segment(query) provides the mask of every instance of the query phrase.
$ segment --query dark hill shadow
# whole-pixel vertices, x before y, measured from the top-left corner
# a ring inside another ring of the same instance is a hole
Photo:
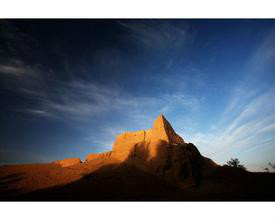
[[[3,200],[9,199],[12,196],[14,196],[20,193],[22,193],[21,192],[20,188],[17,188],[13,187],[14,185],[18,183],[22,180],[24,179],[23,174],[21,173],[14,173],[16,174],[12,174],[4,176],[0,178],[0,193],[1,191],[0,198]]]
[[[154,145],[149,147],[150,143],[146,142],[141,142],[136,144],[130,153],[128,157],[123,163],[131,164],[136,167],[142,170],[151,174],[159,177],[172,184],[180,186],[182,188],[196,186],[200,184],[202,177],[202,169],[204,165],[204,160],[203,158],[197,149],[193,144],[176,145],[172,145],[165,141],[160,141]],[[149,149],[155,153],[154,157],[150,157]]]

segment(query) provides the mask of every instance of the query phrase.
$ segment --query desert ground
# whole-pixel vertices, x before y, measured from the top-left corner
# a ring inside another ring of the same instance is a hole
[[[0,200],[5,201],[107,201],[271,201],[275,199],[275,191],[274,187],[275,177],[275,173],[254,173],[227,167],[219,167],[198,185],[186,189],[182,189],[169,182],[163,180],[126,164],[117,164],[116,161],[108,159],[98,159],[77,165],[63,168],[56,164],[41,164],[9,165],[0,167]]]
[[[116,137],[112,151],[96,154],[89,154],[83,163],[79,158],[69,158],[44,164],[4,165],[0,167],[0,200],[5,201],[131,201],[275,201],[275,173],[259,173],[249,172],[243,169],[217,164],[212,160],[201,155],[195,145],[186,142],[183,138],[176,134],[169,122],[161,114],[154,123],[152,129],[124,133]]]

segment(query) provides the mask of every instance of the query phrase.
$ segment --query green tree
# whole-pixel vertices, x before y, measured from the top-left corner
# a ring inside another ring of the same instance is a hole
[[[239,168],[245,170],[246,170],[245,166],[241,164],[240,163],[239,159],[237,158],[233,159],[232,157],[228,162],[227,160],[227,165],[231,167]]]

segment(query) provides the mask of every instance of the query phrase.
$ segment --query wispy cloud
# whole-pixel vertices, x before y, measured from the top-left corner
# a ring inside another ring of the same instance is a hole
[[[115,84],[102,84],[91,81],[85,81],[80,79],[76,79],[69,81],[61,81],[46,78],[47,73],[39,69],[35,66],[31,67],[22,62],[19,64],[9,65],[7,69],[6,65],[0,65],[0,72],[1,68],[6,71],[5,73],[13,74],[15,78],[9,86],[10,89],[29,99],[34,101],[30,105],[26,105],[24,109],[19,110],[25,112],[38,116],[49,117],[53,119],[84,122],[99,116],[110,113],[123,113],[130,121],[139,123],[150,120],[148,115],[161,113],[168,113],[177,107],[187,108],[194,110],[199,108],[200,104],[198,99],[187,94],[182,91],[161,93],[153,96],[147,95],[142,95],[136,96],[125,90]]]
[[[273,138],[275,133],[275,108],[274,104],[275,96],[274,81],[268,81],[269,84],[259,83],[264,78],[265,82],[268,75],[265,70],[273,65],[274,67],[275,49],[274,38],[269,37],[274,35],[274,31],[267,36],[251,55],[243,69],[243,76],[233,89],[227,105],[221,115],[219,122],[206,132],[194,133],[191,136],[191,141],[198,145],[204,154],[213,158],[219,162],[224,164],[230,155],[236,155],[236,152],[243,152],[242,157],[245,158],[246,153],[254,151],[262,152],[266,148],[270,148],[275,143]],[[248,168],[259,170],[262,158],[259,161],[254,163],[253,166]]]
[[[167,111],[179,106],[187,108],[197,108],[199,104],[198,100],[194,98],[185,96],[184,94],[171,94],[167,93],[162,96],[135,96],[120,88],[108,86],[91,82],[77,81],[70,83],[63,83],[54,89],[54,91],[48,91],[47,95],[41,94],[42,99],[37,100],[39,105],[36,108],[29,112],[36,114],[42,115],[41,112],[45,115],[54,115],[61,118],[67,119],[68,117],[79,121],[84,120],[108,113],[113,112],[124,112],[125,117],[130,117],[136,121],[140,121],[146,118],[146,114],[154,112]],[[33,95],[29,92],[30,95]]]
[[[193,111],[197,111],[200,107],[200,100],[197,98],[186,93],[182,90],[159,93],[152,95],[135,95],[114,83],[110,84],[103,84],[93,81],[86,81],[79,79],[68,81],[51,80],[47,78],[47,72],[34,68],[29,71],[33,74],[25,74],[15,75],[9,89],[13,90],[31,102],[27,102],[19,109],[15,109],[16,112],[26,113],[32,117],[45,118],[55,121],[61,121],[67,123],[74,127],[79,127],[83,132],[83,140],[93,147],[92,151],[96,151],[109,150],[111,147],[116,135],[126,131],[138,129],[145,129],[151,127],[155,116],[160,113],[171,114],[179,108]],[[106,118],[113,118],[122,117],[119,123],[110,123],[106,122]],[[105,118],[105,121],[93,126],[88,126],[94,122]]]
[[[275,107],[271,104],[275,97],[273,90],[267,92],[266,93],[257,97],[252,101],[243,107],[241,113],[239,113],[237,117],[231,116],[231,122],[226,124],[221,125],[214,130],[206,133],[197,134],[193,136],[192,141],[202,148],[206,154],[210,156],[217,156],[217,154],[223,153],[241,148],[247,150],[254,147],[256,145],[260,145],[262,142],[262,137],[266,135],[270,135],[274,134],[275,128],[274,126],[275,122]]]
[[[33,65],[32,67],[23,63],[21,60],[12,60],[12,62],[4,64],[0,64],[0,74],[4,74],[8,76],[21,77],[28,75],[32,75],[35,74],[34,69],[35,71],[35,67]]]
[[[188,29],[182,25],[175,25],[168,21],[161,21],[154,20],[148,21],[137,20],[137,21],[134,20],[130,21],[122,21],[118,22],[120,25],[129,30],[129,35],[125,38],[130,40],[135,43],[142,45],[146,48],[152,50],[163,50],[176,49],[180,48],[185,44],[188,37],[186,29]]]
[[[275,51],[275,42],[274,40],[275,36],[275,32],[273,28],[259,45],[251,56],[247,63],[245,67],[247,69],[247,73],[250,77],[259,75],[259,73],[266,70],[266,67],[268,67],[273,63],[274,65]]]
[[[99,83],[95,81],[85,81],[75,73],[73,73],[66,59],[66,55],[58,51],[61,56],[60,62],[68,73],[63,75],[71,75],[67,81],[59,80],[55,77],[59,73],[50,73],[49,68],[44,68],[38,65],[30,65],[22,61],[6,63],[0,60],[0,73],[9,76],[17,77],[8,85],[9,89],[14,90],[32,102],[26,102],[25,109],[19,110],[40,117],[49,117],[56,120],[61,120],[79,122],[84,122],[99,116],[110,113],[124,112],[125,117],[128,117],[130,122],[148,121],[152,113],[167,112],[171,112],[176,106],[187,108],[197,109],[199,105],[199,100],[195,97],[182,91],[163,92],[162,94],[150,95],[143,94],[137,95],[125,90],[114,82],[105,84]],[[176,25],[169,21],[161,21],[153,20],[149,21],[135,20],[126,21],[122,20],[117,23],[125,29],[123,35],[133,43],[138,43],[138,47],[143,46],[151,51],[159,50],[180,49],[184,46],[189,36],[187,33],[185,25],[179,24]],[[92,54],[94,65],[99,65],[111,68],[122,62],[118,49],[110,48],[98,50]],[[16,46],[21,39],[30,39],[33,43],[36,40],[21,32],[12,22],[4,22],[5,30],[3,36],[6,41]],[[13,50],[21,51],[17,47]]]

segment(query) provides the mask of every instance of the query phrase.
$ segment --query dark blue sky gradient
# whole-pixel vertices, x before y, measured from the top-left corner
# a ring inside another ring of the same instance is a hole
[[[274,77],[275,63],[275,20],[209,20],[83,20],[79,20],[0,20],[0,94],[1,102],[0,125],[0,160],[1,164],[14,163],[46,162],[67,157],[79,157],[83,160],[88,153],[110,150],[116,135],[122,132],[149,128],[158,114],[163,113],[180,135],[188,142],[193,142],[203,154],[222,164],[232,157],[237,157],[251,170],[262,170],[268,162],[274,162],[275,148],[275,112],[274,99],[275,81]]]

